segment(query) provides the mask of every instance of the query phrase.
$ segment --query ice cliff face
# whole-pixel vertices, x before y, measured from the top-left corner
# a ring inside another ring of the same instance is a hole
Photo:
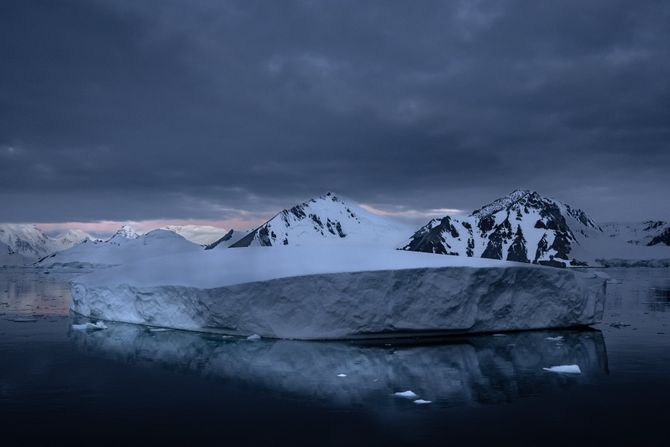
[[[233,338],[214,341],[211,336],[183,331],[154,332],[142,326],[108,323],[108,330],[94,332],[72,331],[70,335],[78,347],[87,354],[101,356],[128,364],[159,366],[174,371],[200,375],[213,380],[223,380],[343,405],[368,404],[374,400],[376,408],[386,402],[390,407],[403,403],[393,394],[399,391],[412,390],[423,398],[433,401],[443,400],[453,405],[473,405],[507,402],[545,392],[555,392],[563,387],[596,381],[607,374],[607,357],[602,334],[597,331],[551,331],[511,333],[504,337],[476,336],[452,338],[446,343],[415,344],[397,343],[315,343],[285,340],[263,340],[252,342]],[[582,373],[567,380],[559,375],[547,373],[541,368],[568,364],[578,365]],[[551,336],[560,338],[560,342],[548,340]],[[345,378],[337,377],[341,373],[346,374]]]
[[[431,221],[415,233],[403,246],[404,250],[427,252],[431,253],[496,259],[561,266],[582,264],[575,254],[582,255],[579,249],[580,241],[602,231],[585,212],[555,200],[540,196],[537,192],[516,190],[507,196],[497,200],[464,217],[449,216]]]
[[[265,337],[304,339],[334,339],[409,333],[476,332],[566,327],[594,324],[602,316],[605,282],[595,275],[519,264],[388,250],[329,250],[329,256],[324,258],[321,250],[287,250],[228,250],[207,252],[187,257],[162,257],[79,278],[72,288],[72,308],[75,312],[94,318],[194,330],[219,330],[240,334],[258,334]]]
[[[407,226],[374,214],[330,192],[319,197],[284,210],[240,240],[230,246],[232,248],[256,246],[302,246],[330,244],[369,245],[395,248],[406,236],[409,230]]]

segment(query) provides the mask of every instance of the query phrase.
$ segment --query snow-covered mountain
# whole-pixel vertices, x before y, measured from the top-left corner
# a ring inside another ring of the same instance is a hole
[[[604,233],[608,238],[616,239],[629,244],[650,246],[659,245],[670,245],[670,223],[662,221],[646,221],[635,223],[608,223],[601,225]]]
[[[67,249],[86,240],[93,239],[90,235],[81,230],[71,229],[55,237],[51,237],[46,234],[35,226],[27,224],[0,224],[0,242],[6,245],[13,252],[19,254],[29,260],[36,260],[59,251]]]
[[[139,235],[131,229],[124,227],[107,241],[99,241],[87,240],[67,250],[58,252],[39,261],[38,266],[43,267],[58,265],[81,266],[93,266],[116,265],[157,256],[182,254],[202,250],[202,247],[189,241],[172,231],[164,230],[153,230],[143,235]]]
[[[555,265],[578,265],[582,263],[586,253],[581,245],[584,239],[595,237],[603,230],[583,211],[553,199],[541,196],[537,192],[526,190],[516,190],[510,194],[491,203],[475,211],[468,216],[449,216],[439,219],[434,219],[415,233],[402,248],[406,250],[487,258]]]
[[[308,246],[320,244],[336,244],[367,245],[394,248],[405,239],[411,229],[406,225],[372,213],[353,203],[330,192],[282,211],[238,241],[230,248],[256,246]]]
[[[214,226],[200,225],[170,225],[163,228],[163,229],[175,232],[191,242],[204,246],[208,246],[218,241],[227,235],[231,230]]]

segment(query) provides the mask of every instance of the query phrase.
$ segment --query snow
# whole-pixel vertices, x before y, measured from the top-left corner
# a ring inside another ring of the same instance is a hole
[[[187,225],[171,225],[161,228],[166,230],[175,232],[189,241],[201,245],[208,245],[215,242],[228,233],[228,229],[213,226],[203,225],[196,225],[191,224]]]
[[[256,334],[271,338],[330,339],[403,334],[446,332],[480,332],[588,325],[597,322],[602,316],[604,281],[593,274],[494,260],[370,248],[332,247],[326,252],[318,247],[256,248],[202,251],[146,259],[78,277],[73,282],[71,307],[76,312],[94,318],[192,330],[217,330],[240,335]]]
[[[96,241],[86,241],[69,249],[57,253],[40,261],[36,266],[45,267],[68,266],[75,267],[94,267],[125,264],[141,259],[157,256],[171,256],[194,252],[199,252],[203,251],[202,247],[187,241],[182,237],[173,232],[165,230],[154,230],[144,235],[125,239],[119,232],[106,242]]]
[[[340,374],[337,374],[337,378],[338,377],[342,378],[347,377],[347,374],[342,373],[338,373]]]
[[[251,334],[253,335],[249,335],[246,339],[250,341],[256,341],[261,339],[261,336],[257,334]]]
[[[72,327],[73,330],[102,330],[107,329],[107,326],[101,321],[99,321],[95,323],[85,322],[87,323],[77,324],[73,324]]]
[[[421,399],[417,399],[413,401],[413,403],[418,404],[428,404],[432,403],[432,401]]]
[[[572,374],[581,374],[581,370],[579,366],[577,365],[561,365],[557,366],[554,366],[546,368],[543,368],[543,370],[551,372],[559,373]]]
[[[394,393],[394,396],[411,399],[415,399],[419,397],[417,394],[410,390],[405,390],[407,391],[398,392]]]

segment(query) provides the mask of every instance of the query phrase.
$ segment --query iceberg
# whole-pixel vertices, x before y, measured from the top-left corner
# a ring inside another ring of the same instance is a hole
[[[383,249],[330,248],[327,252],[318,248],[292,247],[276,250],[261,247],[207,251],[146,259],[78,277],[73,281],[71,310],[89,318],[199,331],[210,331],[247,336],[256,334],[264,338],[316,339],[432,335],[585,326],[598,322],[603,314],[605,281],[596,274],[513,262]]]

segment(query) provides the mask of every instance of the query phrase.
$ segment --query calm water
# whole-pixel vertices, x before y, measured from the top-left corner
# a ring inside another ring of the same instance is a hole
[[[284,341],[252,341],[176,331],[153,331],[145,327],[110,323],[107,330],[92,332],[73,331],[68,308],[70,276],[18,270],[0,270],[0,428],[4,444],[61,444],[66,443],[125,444],[306,445],[484,444],[553,445],[670,445],[670,269],[607,269],[616,282],[609,284],[605,321],[590,331],[545,331],[444,339],[427,342],[331,343]],[[542,368],[567,364],[578,364],[582,374],[570,375],[547,372]],[[419,405],[392,393],[411,390],[431,404]]]

